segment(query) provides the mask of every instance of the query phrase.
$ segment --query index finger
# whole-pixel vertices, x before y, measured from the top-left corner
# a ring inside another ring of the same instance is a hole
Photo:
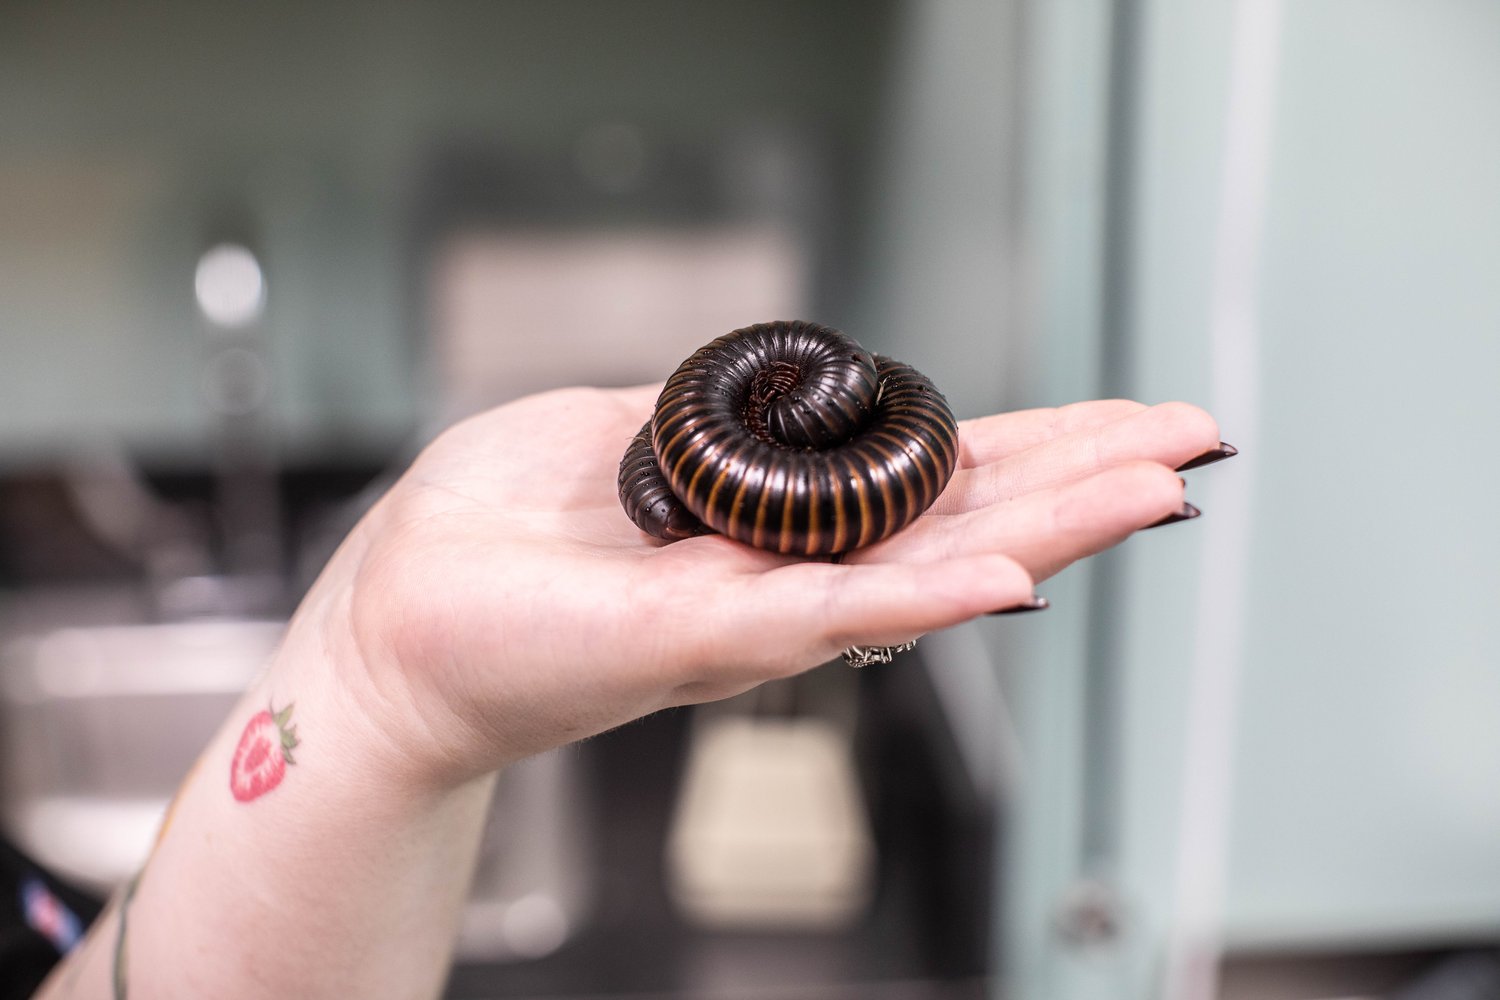
[[[960,421],[959,468],[970,468],[988,464],[1029,448],[1078,431],[1092,429],[1132,415],[1147,408],[1144,404],[1126,399],[1111,399],[1075,403],[1058,407],[1023,410]]]

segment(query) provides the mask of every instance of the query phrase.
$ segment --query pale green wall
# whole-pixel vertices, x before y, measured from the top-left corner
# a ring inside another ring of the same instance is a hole
[[[1257,427],[1224,429],[1258,442],[1250,461],[1196,478],[1191,494],[1207,511],[1199,532],[1247,531],[1251,556],[1242,606],[1241,700],[1233,786],[1226,929],[1231,947],[1369,945],[1381,940],[1446,943],[1500,930],[1500,622],[1500,537],[1485,499],[1500,493],[1500,480],[1481,456],[1500,412],[1500,7],[1485,2],[1371,3],[1284,4],[1260,282]],[[1133,392],[1145,398],[1205,398],[1209,279],[1221,167],[1229,17],[1223,4],[1148,3],[1134,251]],[[1173,865],[1188,644],[1173,642],[1208,574],[1188,533],[1130,552],[1121,662],[1127,691],[1122,873],[1146,915],[1166,917],[1162,892]],[[1244,525],[1214,522],[1215,498],[1247,490],[1253,515]]]
[[[1241,674],[1231,802],[1225,931],[1230,948],[1342,948],[1494,940],[1500,926],[1500,545],[1492,511],[1500,480],[1486,457],[1500,409],[1500,10],[1484,0],[1413,3],[1331,0],[1284,3],[1258,292],[1259,341],[1246,376],[1258,379],[1247,426],[1226,422],[1226,439],[1256,444],[1252,455],[1191,476],[1189,498],[1205,510],[1203,519],[1130,541],[1111,565],[1110,604],[1090,612],[1101,636],[1087,669],[1112,678],[1119,735],[1103,771],[1116,777],[1098,857],[1074,849],[1088,834],[1066,799],[1078,791],[1076,746],[1081,709],[1060,707],[1074,661],[1069,637],[1055,633],[1026,670],[1064,675],[1028,678],[1017,707],[1038,792],[1025,848],[1011,871],[1031,902],[1012,911],[1013,996],[1158,997],[1175,890],[1188,696],[1196,663],[1237,655]],[[1145,401],[1183,398],[1214,408],[1211,292],[1224,153],[1232,4],[1148,0],[1128,7],[1138,15],[1125,253],[1125,313],[1097,324],[1062,322],[1097,275],[1088,259],[1051,254],[1030,288],[1042,304],[1030,331],[1087,346],[1096,328],[1121,330],[1125,366],[1102,377]],[[1108,27],[1106,4],[1032,4],[1028,212],[1047,247],[1094,229],[1086,188],[1070,215],[1045,164],[1081,147],[1096,165],[1107,147],[1068,71],[1102,86],[1102,51],[1077,48],[1078,24]],[[1068,947],[1052,930],[1060,895],[1077,873],[1098,875],[1120,895],[1122,936],[1090,947]],[[1223,546],[1228,531],[1244,544],[1249,569],[1227,614],[1245,638],[1232,649],[1194,648],[1201,593],[1235,595],[1203,557]],[[1060,368],[1097,356],[1051,345],[1038,378],[1054,385]]]
[[[1255,487],[1257,543],[1247,613],[1250,621],[1231,886],[1231,932],[1240,940],[1500,933],[1500,533],[1493,511],[1500,475],[1485,456],[1500,420],[1500,5],[1482,1],[1346,3],[1289,4],[1263,284],[1263,457]]]

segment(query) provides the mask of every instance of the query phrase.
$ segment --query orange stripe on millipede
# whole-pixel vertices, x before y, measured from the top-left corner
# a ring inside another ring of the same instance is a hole
[[[690,503],[690,499],[697,496],[697,485],[700,479],[706,472],[710,463],[705,461],[696,469],[679,499],[690,508],[698,505]]]
[[[819,477],[809,473],[808,480],[809,495],[808,516],[808,534],[803,546],[804,555],[816,553],[821,536],[821,531],[818,515]]]
[[[876,480],[881,493],[884,507],[884,514],[881,537],[885,537],[892,533],[895,522],[895,517],[893,497],[889,488],[890,468],[889,463],[894,460],[894,456],[888,453],[873,440],[866,437],[866,442],[870,448],[877,451],[887,460],[887,464],[877,467],[887,474],[881,475],[872,474],[871,478]]]
[[[762,474],[762,485],[764,471],[746,466],[741,472],[739,485],[730,501],[727,534],[738,539],[740,535],[740,519],[746,493],[753,474],[759,470]],[[737,452],[735,458],[740,457]]]
[[[718,521],[727,526],[727,518],[720,515],[718,508],[718,496],[723,486],[729,479],[744,448],[743,444],[728,455],[719,460],[719,470],[705,502],[705,521]]]
[[[949,431],[945,422],[929,413],[891,421],[890,427],[904,429],[917,436],[930,440],[936,447],[935,459],[941,456],[942,465],[951,469],[956,461],[957,443]]]
[[[681,442],[682,452],[673,463],[667,477],[672,482],[680,481],[683,463],[694,450],[688,446],[692,442]],[[664,459],[671,454],[673,450],[677,448],[683,436],[702,429],[689,426],[682,430],[660,449],[659,453]]]
[[[844,503],[844,478],[836,468],[830,472],[829,479],[832,494],[831,499],[834,509],[834,535],[831,550],[836,552],[844,550],[847,539],[847,518]]]
[[[762,486],[759,500],[757,504],[751,543],[755,548],[764,548],[764,531],[767,508],[772,497],[773,490],[771,486],[772,479],[780,470],[779,459],[773,459],[762,482]]]
[[[871,437],[880,437],[890,441],[907,457],[909,466],[914,468],[921,481],[922,498],[921,507],[925,509],[934,500],[934,484],[929,478],[925,464],[920,459],[926,454],[925,450],[908,440],[903,440],[887,431],[881,430],[872,433]],[[908,501],[915,500],[908,489]],[[903,476],[903,485],[905,485],[906,476]]]
[[[703,428],[700,437],[685,444],[682,452],[673,463],[668,479],[672,483],[680,482],[684,463],[691,458],[699,458],[703,464],[695,471],[691,481],[680,498],[685,500],[687,496],[692,494],[699,475],[715,456],[722,440],[727,436],[726,428],[722,427]],[[669,449],[663,449],[662,454],[665,458],[669,453]]]
[[[869,504],[869,482],[867,477],[863,475],[855,468],[851,458],[851,470],[853,474],[851,485],[857,497],[860,515],[859,519],[860,527],[860,535],[855,547],[864,547],[871,539],[874,529],[874,520]]]
[[[783,512],[781,528],[776,551],[785,552],[793,530],[793,503],[795,496],[795,491],[793,487],[793,470],[789,463],[784,492]]]

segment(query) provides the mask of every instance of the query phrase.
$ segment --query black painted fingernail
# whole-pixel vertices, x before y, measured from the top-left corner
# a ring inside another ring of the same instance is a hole
[[[1206,466],[1233,457],[1239,453],[1236,447],[1221,441],[1219,446],[1192,459],[1178,467],[1176,471],[1186,471]]]
[[[1146,526],[1142,530],[1148,529],[1193,519],[1201,516],[1201,510],[1189,503],[1184,502],[1180,510]]]
[[[1034,596],[1030,601],[1014,606],[987,613],[993,616],[1015,614],[1045,610],[1050,606],[1050,602],[1045,598],[1040,596]]]

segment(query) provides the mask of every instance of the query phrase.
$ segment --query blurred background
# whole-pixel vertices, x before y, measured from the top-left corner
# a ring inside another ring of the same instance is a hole
[[[448,419],[546,387],[657,380],[708,338],[754,321],[802,317],[830,324],[929,373],[962,415],[1119,395],[1208,406],[1241,457],[1187,478],[1203,519],[1143,536],[1046,584],[1053,611],[934,634],[890,668],[830,668],[716,707],[670,712],[504,775],[449,988],[451,997],[1295,998],[1500,996],[1500,485],[1485,454],[1500,410],[1500,12],[1490,0],[994,0],[817,0],[358,4],[3,4],[0,26],[0,830],[36,858],[101,897],[136,869],[179,776],[264,658],[313,573],[387,479]]]

